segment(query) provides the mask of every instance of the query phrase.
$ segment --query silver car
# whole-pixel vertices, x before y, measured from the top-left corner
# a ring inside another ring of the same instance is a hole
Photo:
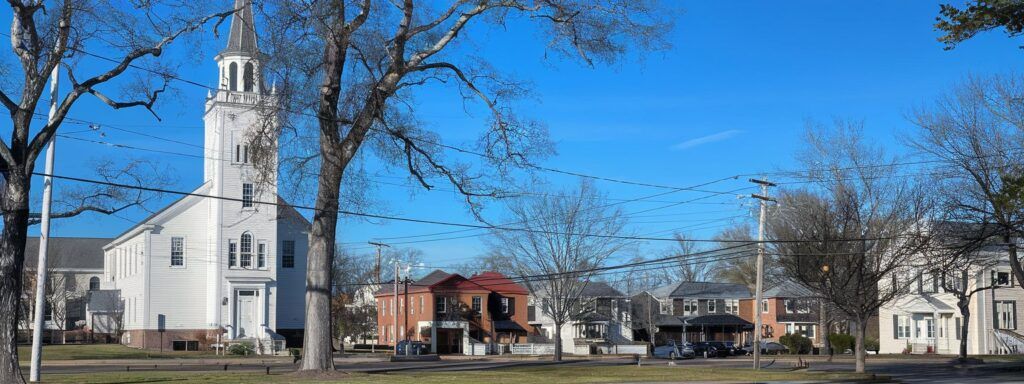
[[[655,347],[653,353],[654,357],[659,358],[678,359],[676,358],[690,359],[694,358],[695,354],[691,344],[687,343],[677,343],[674,341],[669,341],[667,344]]]

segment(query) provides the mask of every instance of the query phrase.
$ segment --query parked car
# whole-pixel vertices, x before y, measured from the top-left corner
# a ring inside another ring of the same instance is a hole
[[[662,358],[675,359],[679,358],[690,359],[695,357],[695,354],[691,344],[687,343],[678,343],[670,340],[667,344],[654,347],[653,356],[657,358]]]
[[[761,344],[762,348],[761,349],[762,354],[782,354],[788,352],[788,348],[780,343],[774,342],[766,342],[762,341]],[[753,354],[754,348],[749,344],[742,349],[748,354]]]
[[[402,355],[424,355],[429,353],[429,346],[421,341],[414,341],[402,340],[398,342],[397,349],[397,354]]]
[[[746,351],[739,347],[732,341],[724,341],[723,344],[725,345],[731,356],[739,356],[746,355]]]
[[[724,343],[716,341],[709,341],[705,342],[698,342],[693,344],[693,349],[695,354],[710,357],[722,357],[722,358],[730,356],[730,352]]]

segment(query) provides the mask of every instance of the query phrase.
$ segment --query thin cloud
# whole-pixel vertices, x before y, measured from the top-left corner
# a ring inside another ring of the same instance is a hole
[[[693,148],[702,145],[720,141],[729,139],[743,132],[742,130],[728,130],[720,132],[684,141],[680,143],[673,145],[671,149],[682,150]]]

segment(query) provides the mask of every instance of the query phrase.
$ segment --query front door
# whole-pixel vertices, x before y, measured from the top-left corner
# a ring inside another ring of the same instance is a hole
[[[237,293],[236,316],[236,338],[254,338],[258,336],[256,324],[256,307],[257,291],[253,290],[239,290]]]

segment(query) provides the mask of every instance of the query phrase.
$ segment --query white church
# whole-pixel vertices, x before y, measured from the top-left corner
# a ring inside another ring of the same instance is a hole
[[[118,311],[123,343],[133,347],[196,350],[209,349],[217,343],[247,341],[261,349],[301,344],[304,320],[306,256],[310,223],[291,207],[264,203],[282,203],[275,186],[258,186],[246,143],[246,133],[267,115],[262,105],[272,104],[273,93],[265,88],[261,80],[260,58],[249,1],[237,0],[236,7],[246,7],[232,18],[227,47],[215,57],[221,81],[217,91],[209,95],[205,105],[205,143],[204,182],[189,196],[185,196],[128,229],[103,247],[104,269],[101,283],[102,293],[90,298],[89,319],[101,318],[111,311]],[[115,305],[100,303],[104,298],[114,298]]]

